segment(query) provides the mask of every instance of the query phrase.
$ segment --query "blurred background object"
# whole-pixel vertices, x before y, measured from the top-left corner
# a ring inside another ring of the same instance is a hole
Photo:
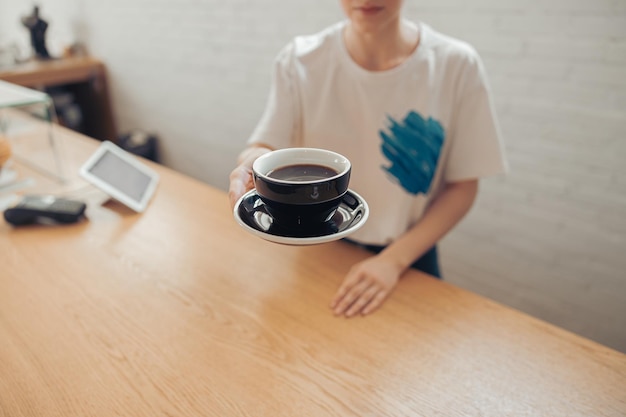
[[[0,171],[2,170],[3,166],[7,163],[11,156],[11,147],[9,142],[7,138],[1,133],[0,134]]]
[[[34,56],[38,59],[50,59],[51,57],[46,46],[46,37],[45,35],[48,27],[48,23],[40,17],[39,10],[39,6],[35,5],[30,15],[22,17],[21,22],[30,32],[30,38]]]
[[[118,145],[125,150],[136,155],[140,156],[155,162],[159,162],[158,151],[158,140],[155,135],[141,130],[136,129],[119,136]]]

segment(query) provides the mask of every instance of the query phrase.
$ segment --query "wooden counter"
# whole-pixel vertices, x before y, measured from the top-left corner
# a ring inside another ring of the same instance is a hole
[[[14,229],[0,220],[0,415],[13,417],[58,416],[187,416],[497,416],[625,416],[626,410],[626,355],[416,271],[408,272],[381,310],[365,318],[335,318],[327,305],[351,265],[368,254],[342,241],[303,248],[269,243],[245,232],[234,221],[224,192],[152,163],[162,176],[154,199],[145,213],[136,214],[115,203],[100,204],[101,194],[78,181],[71,185],[89,200],[88,221],[70,226],[32,226]],[[60,128],[75,169],[98,143]],[[42,180],[31,191],[65,192]]]

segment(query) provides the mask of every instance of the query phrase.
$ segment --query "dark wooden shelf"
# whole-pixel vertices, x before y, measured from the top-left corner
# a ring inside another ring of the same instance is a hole
[[[54,87],[64,87],[73,94],[83,113],[84,125],[82,133],[100,140],[117,141],[117,131],[111,106],[105,65],[100,61],[92,57],[82,57],[78,58],[66,58],[42,61],[34,60],[8,68],[0,70],[0,79],[23,86],[42,90]]]

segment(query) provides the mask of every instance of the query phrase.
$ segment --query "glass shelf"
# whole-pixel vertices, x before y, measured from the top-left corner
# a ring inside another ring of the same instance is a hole
[[[65,167],[63,163],[62,148],[53,131],[53,125],[56,121],[56,115],[52,99],[48,94],[0,80],[0,138],[6,138],[9,142],[11,149],[12,157],[17,163],[21,163],[61,183],[66,183]]]

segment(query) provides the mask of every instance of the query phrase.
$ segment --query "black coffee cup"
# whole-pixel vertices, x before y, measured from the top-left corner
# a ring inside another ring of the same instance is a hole
[[[269,152],[256,159],[253,165],[253,177],[256,191],[276,225],[286,228],[297,229],[309,229],[319,227],[332,218],[348,188],[351,171],[351,162],[345,157],[329,150],[313,148],[287,148]]]

